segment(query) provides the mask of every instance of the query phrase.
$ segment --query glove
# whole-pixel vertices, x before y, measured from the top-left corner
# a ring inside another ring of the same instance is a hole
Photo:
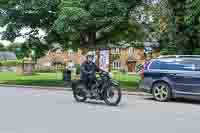
[[[92,71],[91,71],[87,73],[88,75],[92,74]]]

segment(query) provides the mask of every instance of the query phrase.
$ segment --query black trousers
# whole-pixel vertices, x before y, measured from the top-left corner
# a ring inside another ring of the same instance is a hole
[[[94,77],[85,77],[83,80],[84,84],[85,84],[88,90],[91,90],[92,84],[94,83],[95,79]]]

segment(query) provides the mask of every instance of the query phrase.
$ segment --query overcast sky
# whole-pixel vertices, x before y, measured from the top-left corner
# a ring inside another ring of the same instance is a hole
[[[22,37],[19,37],[15,39],[14,43],[22,43],[26,41],[26,38]],[[0,36],[0,43],[4,44],[6,46],[10,45],[12,43],[10,41],[2,40],[1,39],[1,34]],[[23,29],[19,32],[22,34],[24,34],[29,32],[32,30],[29,28],[21,28]],[[45,32],[43,30],[39,29],[39,37],[44,37],[45,36]],[[6,26],[4,27],[0,27],[0,32],[5,31],[6,30]]]

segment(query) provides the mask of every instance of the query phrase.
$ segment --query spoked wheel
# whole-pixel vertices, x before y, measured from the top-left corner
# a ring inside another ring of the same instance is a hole
[[[160,82],[161,83],[157,83],[153,86],[153,90],[151,91],[153,91],[153,95],[156,100],[162,102],[169,101],[171,98],[171,90],[170,86],[166,83]]]
[[[81,84],[78,84],[73,90],[73,95],[76,101],[79,102],[85,102],[87,98],[86,97],[84,93],[83,92],[84,88],[85,90],[85,86]]]
[[[106,104],[112,106],[116,106],[120,103],[122,94],[121,93],[121,89],[117,86],[110,86],[104,93],[104,100]]]

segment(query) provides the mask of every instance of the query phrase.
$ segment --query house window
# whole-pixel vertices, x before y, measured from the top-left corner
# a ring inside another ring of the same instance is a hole
[[[120,49],[118,48],[114,48],[111,50],[112,54],[120,54]]]
[[[73,59],[74,51],[71,49],[68,50],[68,55],[70,60],[73,60],[72,57]]]
[[[112,63],[113,69],[120,69],[121,65],[120,61],[115,61]]]
[[[129,47],[131,48],[128,48],[128,54],[130,55],[134,53],[134,51],[133,47]]]
[[[74,53],[75,52],[71,49],[69,49],[68,52],[69,55],[73,55]]]

